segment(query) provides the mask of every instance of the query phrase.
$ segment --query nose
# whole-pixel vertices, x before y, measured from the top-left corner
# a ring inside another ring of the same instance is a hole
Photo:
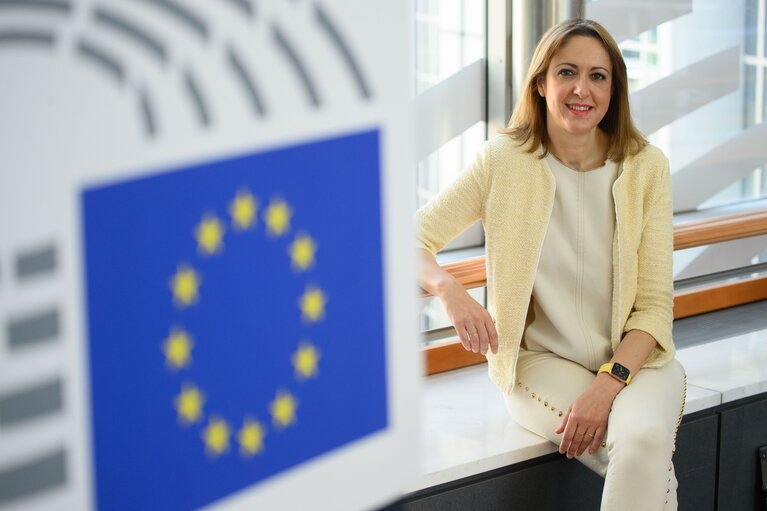
[[[573,93],[581,99],[589,95],[588,83],[585,77],[580,76],[577,80],[574,85]]]

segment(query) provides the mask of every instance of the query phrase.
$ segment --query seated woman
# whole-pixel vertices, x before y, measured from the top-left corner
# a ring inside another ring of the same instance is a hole
[[[677,360],[671,335],[673,293],[672,270],[673,238],[670,177],[667,159],[637,131],[630,116],[626,67],[616,42],[600,24],[576,18],[554,26],[542,38],[533,57],[526,84],[507,129],[484,145],[473,164],[447,189],[416,213],[421,263],[420,286],[440,298],[466,350],[487,354],[490,377],[504,394],[510,413],[519,424],[559,445],[559,452],[576,458],[605,478],[601,509],[618,511],[676,509],[676,480],[671,459],[684,404],[685,374]],[[476,303],[453,277],[436,264],[434,255],[451,239],[480,218],[486,234],[488,310]]]

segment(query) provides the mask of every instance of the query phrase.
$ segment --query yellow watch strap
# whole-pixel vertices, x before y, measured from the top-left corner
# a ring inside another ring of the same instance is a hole
[[[598,369],[598,374],[603,372],[608,374],[617,380],[622,382],[626,384],[626,385],[630,384],[633,375],[629,375],[627,379],[623,380],[618,377],[612,373],[612,369],[614,364],[615,363],[609,362],[600,366],[599,371]]]

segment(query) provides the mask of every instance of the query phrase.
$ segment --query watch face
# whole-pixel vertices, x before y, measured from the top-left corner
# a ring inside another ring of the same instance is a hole
[[[618,363],[614,363],[611,370],[612,374],[616,376],[622,380],[627,380],[630,374],[630,370]]]

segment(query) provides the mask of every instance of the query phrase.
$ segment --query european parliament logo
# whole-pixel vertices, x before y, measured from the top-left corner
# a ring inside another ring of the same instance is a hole
[[[84,191],[82,199],[85,239],[93,445],[97,506],[101,509],[190,509],[202,506],[387,427],[382,260],[379,131],[372,131],[196,166]]]

